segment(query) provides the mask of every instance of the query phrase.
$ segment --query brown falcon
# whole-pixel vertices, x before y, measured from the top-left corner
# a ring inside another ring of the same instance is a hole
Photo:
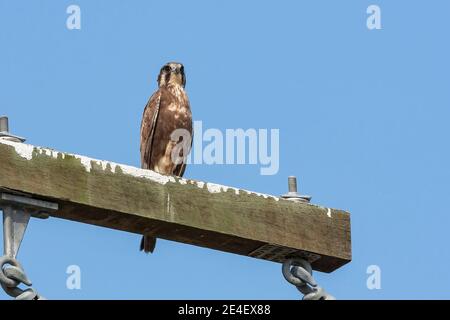
[[[143,169],[149,169],[164,175],[183,176],[186,166],[186,159],[191,147],[192,141],[192,116],[189,101],[185,89],[186,79],[182,63],[171,62],[164,65],[161,69],[157,80],[159,88],[150,98],[144,110],[141,126],[140,148],[141,156],[141,165]],[[143,236],[141,243],[141,250],[147,253],[153,252],[156,244],[156,238],[150,234]],[[173,133],[181,131],[187,133],[181,136]],[[188,146],[183,148],[178,147],[181,145]]]

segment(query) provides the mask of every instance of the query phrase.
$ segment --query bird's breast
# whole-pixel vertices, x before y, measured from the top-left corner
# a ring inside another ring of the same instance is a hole
[[[192,118],[191,113],[189,101],[187,96],[184,90],[181,86],[176,86],[169,88],[170,96],[167,102],[166,109],[171,115],[175,120],[188,120]]]

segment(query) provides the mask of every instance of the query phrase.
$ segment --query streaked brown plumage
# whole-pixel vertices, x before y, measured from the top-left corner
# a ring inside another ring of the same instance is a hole
[[[186,166],[186,158],[189,152],[192,141],[193,128],[192,127],[192,116],[189,101],[184,88],[186,80],[182,63],[170,62],[163,66],[158,77],[158,89],[150,98],[144,110],[141,126],[141,140],[140,147],[142,168],[152,170],[165,175],[183,176]],[[156,242],[156,238],[151,235],[144,235],[141,242],[141,250],[147,252],[153,252]],[[175,145],[182,143],[188,146],[186,154],[182,151],[178,153],[179,158],[177,163],[174,163],[172,155]],[[183,141],[181,136],[178,141],[173,141],[171,138],[172,133],[178,129],[183,129],[189,134],[188,141]]]

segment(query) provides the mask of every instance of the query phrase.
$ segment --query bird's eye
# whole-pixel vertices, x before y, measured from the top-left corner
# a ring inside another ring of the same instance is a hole
[[[169,65],[168,67],[167,65],[163,67],[163,70],[166,72],[170,72],[171,69]]]
[[[184,66],[181,66],[180,71],[182,73],[184,73]]]

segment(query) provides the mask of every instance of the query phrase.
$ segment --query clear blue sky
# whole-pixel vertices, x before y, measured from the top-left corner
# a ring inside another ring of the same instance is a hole
[[[156,87],[156,76],[162,64],[172,60],[184,62],[187,74],[187,87],[195,119],[208,128],[280,128],[280,169],[278,175],[262,176],[255,165],[190,166],[185,177],[219,183],[276,195],[286,192],[287,175],[298,175],[302,192],[312,194],[314,203],[350,211],[352,216],[353,262],[331,274],[314,274],[320,284],[338,298],[374,299],[387,298],[450,298],[449,251],[450,236],[449,185],[450,53],[448,41],[450,5],[449,1],[205,1],[12,1],[0,0],[0,113],[9,115],[12,132],[28,138],[29,143],[127,164],[139,166],[139,128],[143,107]],[[161,240],[154,255],[146,256],[138,251],[140,236],[56,219],[34,220],[30,223],[19,257],[38,292],[51,299],[134,298],[235,298],[300,299],[298,292],[284,280],[277,264]],[[382,30],[367,30],[366,9],[371,3],[381,6]],[[82,273],[82,290],[68,290],[66,268],[73,264],[80,265]],[[81,6],[81,30],[67,30],[66,9],[71,3]],[[381,290],[368,290],[366,268],[374,264],[381,267]]]

